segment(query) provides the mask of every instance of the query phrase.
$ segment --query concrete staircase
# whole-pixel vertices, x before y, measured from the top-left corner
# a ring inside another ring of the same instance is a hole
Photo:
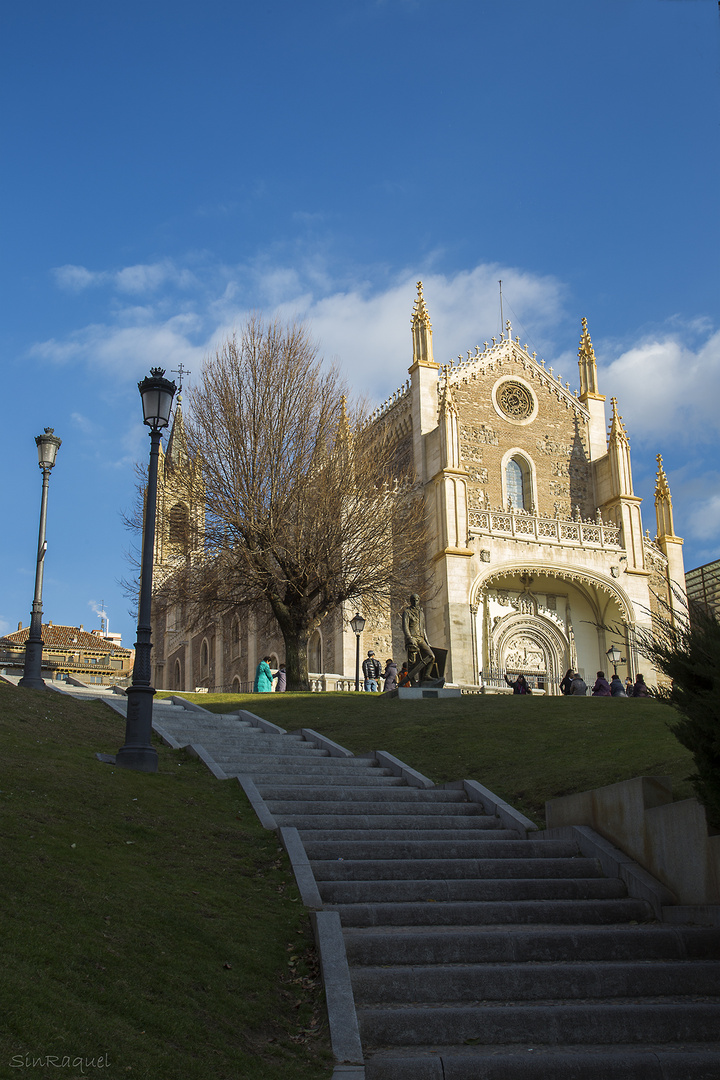
[[[386,753],[357,758],[312,732],[287,734],[254,718],[222,717],[157,703],[154,723],[172,744],[194,743],[217,776],[237,776],[267,827],[277,827],[287,847],[298,834],[305,852],[293,859],[298,880],[311,869],[317,887],[305,885],[305,902],[340,916],[365,1064],[351,1075],[382,1080],[720,1080],[720,930],[658,923],[649,902],[628,897],[620,879],[604,877],[597,859],[582,857],[574,842],[533,839],[520,816],[487,814],[471,782],[440,789]]]

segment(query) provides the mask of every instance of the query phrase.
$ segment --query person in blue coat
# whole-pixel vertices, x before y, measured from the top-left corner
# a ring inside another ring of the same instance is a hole
[[[253,690],[257,693],[271,692],[272,688],[273,677],[271,669],[269,664],[270,656],[266,656],[257,665]]]

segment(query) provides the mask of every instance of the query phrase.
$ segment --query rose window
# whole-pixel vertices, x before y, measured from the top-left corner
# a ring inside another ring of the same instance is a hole
[[[508,417],[518,420],[526,419],[532,415],[534,405],[532,396],[528,389],[519,382],[510,381],[502,384],[497,393],[497,402],[499,407]]]

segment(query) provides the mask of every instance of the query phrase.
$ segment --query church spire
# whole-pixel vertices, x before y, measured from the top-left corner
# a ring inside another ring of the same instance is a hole
[[[656,480],[655,497],[655,502],[657,526],[657,535],[658,539],[675,536],[674,531],[672,501],[667,476],[664,470],[662,456],[658,454],[657,459],[658,468]]]
[[[618,410],[616,397],[611,397],[611,407],[612,411],[610,429],[608,440],[610,444],[615,441],[629,446],[629,440],[623,423],[623,419]]]
[[[344,393],[341,398],[341,410],[337,430],[337,443],[347,445],[352,442],[352,433],[349,418],[347,412],[347,399]]]
[[[624,427],[623,420],[617,409],[617,400],[614,396],[611,400],[612,414],[608,442],[608,453],[610,461],[614,494],[618,496],[633,496],[633,489],[630,456],[630,446],[628,437]]]
[[[434,363],[432,340],[432,326],[423,294],[422,281],[417,281],[417,296],[414,307],[411,321],[413,342],[413,364],[432,365],[439,366]]]
[[[655,502],[657,529],[656,543],[667,559],[668,600],[671,611],[672,622],[686,623],[688,613],[685,587],[684,562],[682,552],[683,540],[674,533],[672,502],[667,476],[664,470],[662,455],[657,455],[658,470],[656,479]]]
[[[189,464],[189,457],[182,413],[182,395],[178,394],[172,427],[165,454],[166,467],[177,469],[185,467]]]
[[[605,398],[598,394],[597,365],[593,347],[587,325],[587,319],[582,317],[582,331],[578,353],[578,362],[580,377],[580,389],[579,400],[585,404],[589,396]]]

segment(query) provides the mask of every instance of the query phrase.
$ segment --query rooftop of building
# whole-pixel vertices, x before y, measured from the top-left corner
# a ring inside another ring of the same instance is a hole
[[[126,655],[130,655],[131,650],[126,649],[112,641],[107,640],[102,636],[100,631],[85,631],[82,625],[78,627],[60,625],[49,622],[42,625],[42,635],[43,643],[46,648],[59,647],[66,649],[80,649],[101,652],[113,652]],[[28,640],[30,627],[21,627],[17,631],[0,638],[0,645],[9,646],[24,645]]]

